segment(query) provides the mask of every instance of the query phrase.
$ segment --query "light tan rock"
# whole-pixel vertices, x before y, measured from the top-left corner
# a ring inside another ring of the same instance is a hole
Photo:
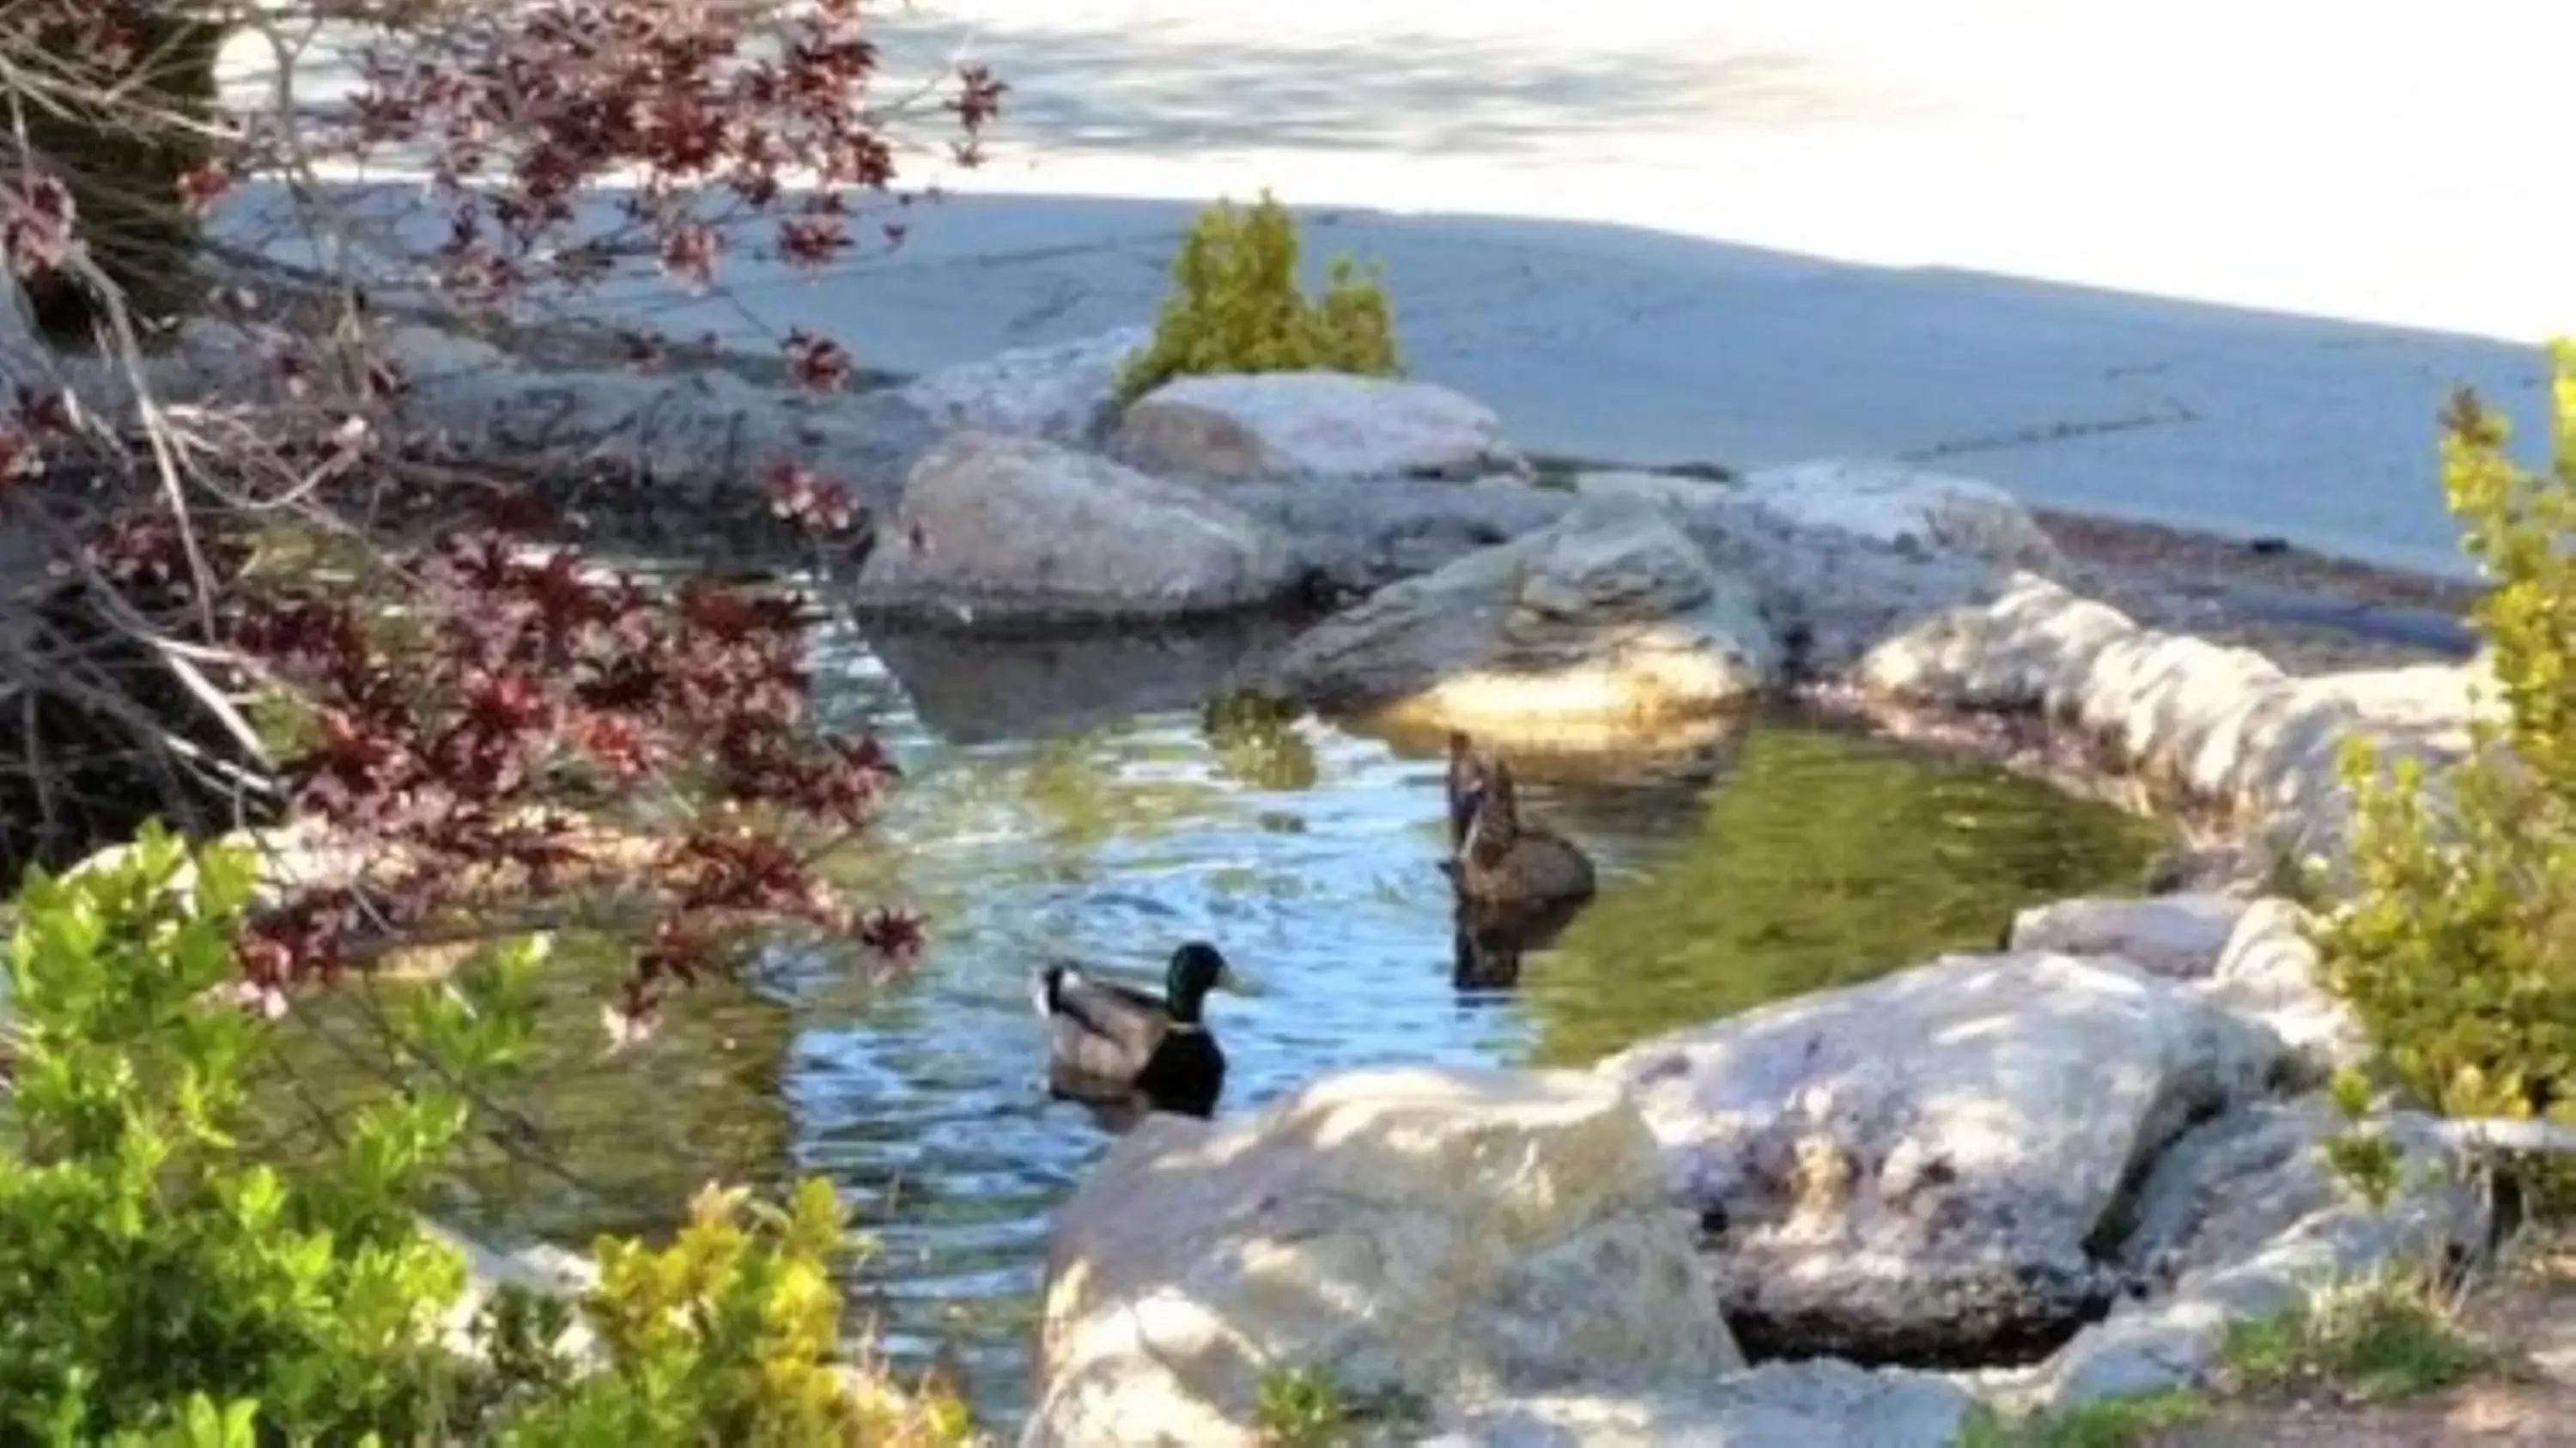
[[[1390,1067],[1332,1075],[1249,1116],[1220,1124],[1153,1116],[1116,1147],[1061,1210],[1052,1242],[1036,1363],[1040,1394],[1024,1445],[1253,1445],[1257,1386],[1273,1369],[1317,1368],[1355,1394],[1400,1389],[1443,1403],[1565,1388],[1650,1391],[1742,1365],[1685,1222],[1667,1203],[1655,1142],[1612,1084],[1579,1073]]]

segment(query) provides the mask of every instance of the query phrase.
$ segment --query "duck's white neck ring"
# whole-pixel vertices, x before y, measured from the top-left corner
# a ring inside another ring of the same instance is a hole
[[[1169,1024],[1169,1031],[1174,1034],[1204,1032],[1206,1026],[1201,1022],[1185,1022],[1175,1021]]]

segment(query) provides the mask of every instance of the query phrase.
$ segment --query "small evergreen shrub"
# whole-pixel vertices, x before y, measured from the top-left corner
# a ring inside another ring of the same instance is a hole
[[[1345,256],[1333,260],[1322,297],[1309,301],[1299,283],[1300,245],[1293,216],[1265,191],[1255,205],[1241,212],[1222,200],[1200,213],[1172,263],[1172,289],[1163,304],[1150,345],[1128,363],[1119,380],[1118,400],[1123,406],[1177,376],[1319,370],[1374,376],[1401,375],[1391,310],[1381,284]]]
[[[2576,1122],[2576,348],[2554,350],[2555,461],[2546,474],[2526,472],[2506,454],[2507,426],[2463,389],[2444,415],[2443,470],[2447,498],[2492,586],[2473,619],[2489,650],[2503,710],[2472,725],[2473,755],[2432,783],[2419,761],[2401,757],[2388,767],[2365,745],[2350,746],[2342,763],[2357,806],[2351,851],[2355,900],[2349,909],[2324,916],[2316,934],[2329,984],[2349,1001],[2404,1084],[2444,1114]],[[2572,1175],[2561,1168],[2551,1195],[2558,1196]]]
[[[906,1394],[837,1362],[840,1299],[828,1269],[844,1242],[840,1209],[824,1183],[807,1182],[784,1212],[711,1188],[668,1248],[603,1241],[599,1287],[576,1306],[504,1291],[459,1340],[465,1263],[415,1215],[423,1190],[469,1127],[471,1085],[510,1068],[530,1047],[532,949],[502,950],[442,988],[406,996],[398,1027],[423,1070],[354,1114],[335,1153],[288,1176],[260,1160],[250,1086],[276,1067],[275,1025],[237,1003],[234,947],[255,870],[247,852],[216,848],[195,855],[155,828],[116,860],[60,879],[32,872],[17,900],[8,961],[9,1090],[0,1096],[0,1443],[243,1448],[256,1444],[504,1444],[527,1448],[644,1448],[721,1443],[763,1448],[962,1443],[965,1414],[950,1397]],[[560,1340],[574,1314],[588,1322],[596,1352],[576,1363]]]

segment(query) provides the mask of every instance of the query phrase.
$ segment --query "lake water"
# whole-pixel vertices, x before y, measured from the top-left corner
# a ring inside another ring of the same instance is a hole
[[[1520,760],[1526,806],[1584,844],[1603,876],[1599,897],[1550,944],[1513,959],[1461,947],[1436,859],[1445,840],[1438,740],[1392,742],[1315,723],[1212,720],[1200,704],[1248,638],[970,646],[891,636],[832,649],[824,666],[831,713],[876,726],[908,774],[880,829],[830,865],[855,896],[922,908],[934,932],[916,968],[888,981],[837,955],[779,952],[750,983],[700,989],[645,1049],[604,1057],[595,1020],[608,962],[562,972],[548,1059],[513,1104],[568,1143],[563,1173],[488,1164],[472,1178],[487,1223],[564,1237],[661,1226],[697,1183],[821,1172],[837,1183],[881,1248],[851,1282],[900,1359],[946,1362],[985,1413],[1007,1422],[1025,1407],[1027,1349],[1050,1212],[1111,1141],[1085,1110],[1043,1092],[1044,1036],[1027,1000],[1030,970],[1056,954],[1153,984],[1174,944],[1198,936],[1220,944],[1251,990],[1212,998],[1211,1019],[1232,1063],[1221,1115],[1242,1112],[1325,1071],[1388,1062],[1582,1064],[1637,1038],[1993,939],[2013,909],[2049,897],[2134,883],[2160,836],[2150,825],[1991,769],[1925,761],[1880,742],[1773,717],[1696,732],[1615,764]]]

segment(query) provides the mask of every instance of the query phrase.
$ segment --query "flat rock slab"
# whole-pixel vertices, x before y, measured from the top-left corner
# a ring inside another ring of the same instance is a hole
[[[1785,1002],[1629,1048],[1595,1068],[1633,1094],[1662,1147],[1672,1193],[1709,1227],[1730,1320],[1757,1351],[1842,1355],[1865,1361],[1966,1362],[2061,1334],[2120,1288],[2104,1237],[2137,1174],[2193,1120],[2258,1094],[2282,1047],[2273,1036],[2133,967],[2048,953],[1944,957],[1863,985]]]
[[[1972,1406],[1968,1393],[1938,1376],[1904,1371],[1871,1371],[1829,1359],[1804,1362],[1776,1362],[1725,1375],[1695,1390],[1654,1398],[1624,1398],[1565,1393],[1451,1412],[1419,1448],[1825,1448],[1829,1445],[1865,1445],[1869,1448],[1946,1448],[1955,1443]]]

